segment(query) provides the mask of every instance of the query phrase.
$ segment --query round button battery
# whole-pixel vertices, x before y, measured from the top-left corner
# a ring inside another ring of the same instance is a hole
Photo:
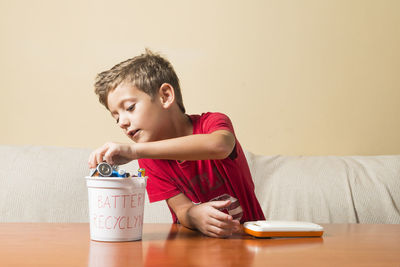
[[[107,177],[112,175],[112,168],[108,163],[104,162],[103,162],[99,164],[98,163],[97,170],[98,171],[100,175],[105,176]]]

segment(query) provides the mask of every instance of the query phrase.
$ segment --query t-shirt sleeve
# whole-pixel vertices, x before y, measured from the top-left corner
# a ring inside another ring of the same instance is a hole
[[[165,200],[174,196],[181,192],[177,186],[169,177],[163,170],[169,167],[167,162],[161,160],[141,159],[140,158],[139,163],[140,168],[144,168],[148,177],[147,183],[147,187],[146,187],[149,198],[150,203],[162,200]]]
[[[232,123],[228,116],[224,114],[220,113],[207,113],[202,116],[202,129],[203,133],[211,133],[218,130],[226,130],[230,132],[234,135],[236,142],[237,142],[235,134]],[[235,145],[231,153],[228,157],[229,159],[233,160],[237,158],[238,152],[237,148],[237,144],[235,142]]]
[[[232,123],[228,116],[224,114],[220,113],[207,113],[202,116],[202,127],[203,133],[211,133],[218,130],[227,130],[233,133],[234,135],[234,131]]]

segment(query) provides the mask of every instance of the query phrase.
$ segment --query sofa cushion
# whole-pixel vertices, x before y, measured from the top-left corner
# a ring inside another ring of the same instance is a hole
[[[298,220],[311,221],[319,223],[400,223],[400,155],[387,156],[259,156],[246,152],[255,185],[257,196],[267,219],[276,220]]]
[[[91,149],[36,146],[12,146],[0,145],[0,222],[88,222],[88,198],[85,177],[89,174],[88,159]],[[173,222],[165,202],[154,203],[150,205],[146,196],[144,218],[144,222]],[[129,172],[136,172],[138,168],[137,160],[123,166]]]

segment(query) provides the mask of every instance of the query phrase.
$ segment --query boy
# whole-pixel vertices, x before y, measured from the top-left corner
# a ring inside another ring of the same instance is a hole
[[[186,115],[178,78],[171,64],[159,55],[146,49],[146,53],[120,63],[112,68],[97,75],[95,85],[95,91],[100,101],[110,112],[124,132],[133,142],[129,144],[107,143],[93,152],[89,159],[89,167],[94,168],[103,161],[119,165],[137,159],[140,167],[145,168],[149,178],[147,188],[150,202],[166,200],[174,220],[189,228],[196,229],[211,237],[227,237],[240,230],[240,222],[265,219],[254,192],[254,186],[245,156],[240,145],[235,136],[232,124],[228,117],[220,113],[207,113],[200,115]]]

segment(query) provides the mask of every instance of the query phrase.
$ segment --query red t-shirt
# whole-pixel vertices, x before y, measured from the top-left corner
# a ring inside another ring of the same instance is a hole
[[[165,200],[177,195],[182,192],[194,203],[202,203],[214,200],[221,200],[229,198],[232,200],[232,204],[225,211],[233,216],[234,219],[239,219],[241,223],[246,221],[265,220],[262,210],[255,195],[254,186],[249,168],[243,151],[235,135],[236,143],[234,150],[228,158],[220,160],[205,160],[187,161],[179,162],[175,160],[167,160],[139,159],[139,166],[146,169],[146,173],[149,178],[147,186],[147,190],[150,202]],[[218,130],[227,130],[234,134],[234,130],[231,121],[226,115],[219,113],[204,113],[201,115],[189,115],[193,125],[193,134],[208,134]],[[171,209],[174,222],[177,222],[177,217]]]

